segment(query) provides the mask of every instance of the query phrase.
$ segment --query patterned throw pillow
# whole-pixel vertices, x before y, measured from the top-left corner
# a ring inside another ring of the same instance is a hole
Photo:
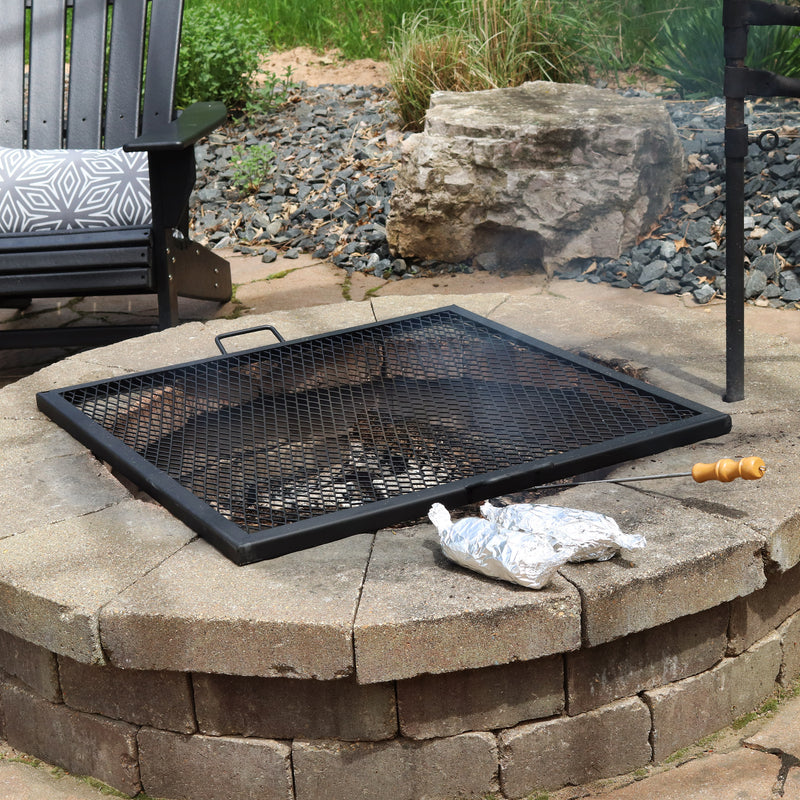
[[[127,153],[121,149],[103,150],[29,150],[0,148],[0,233],[11,233],[149,225],[152,217],[147,160],[145,152]]]

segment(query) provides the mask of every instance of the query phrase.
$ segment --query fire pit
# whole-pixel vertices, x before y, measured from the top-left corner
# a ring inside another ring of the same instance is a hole
[[[777,464],[794,462],[792,436],[775,437],[776,426],[793,425],[796,414],[786,410],[798,363],[781,350],[781,382],[761,359],[753,368],[774,389],[749,410],[738,409],[734,433],[624,465],[613,473],[670,472],[692,461],[769,450],[769,480],[721,484],[589,485],[565,489],[553,503],[611,514],[625,531],[647,536],[648,548],[607,562],[568,565],[542,592],[491,580],[446,562],[430,524],[357,535],[246,566],[237,566],[162,508],[111,475],[79,442],[36,410],[35,393],[135,372],[151,375],[164,365],[213,355],[213,334],[243,323],[221,321],[181,326],[142,339],[76,355],[0,390],[1,502],[4,512],[0,553],[0,733],[12,746],[78,774],[92,774],[126,793],[197,800],[252,797],[261,800],[448,797],[516,797],[646,767],[755,708],[774,690],[776,676],[790,682],[800,669],[796,646],[800,606],[797,525],[790,502],[796,476]],[[662,385],[684,387],[658,372],[659,345],[681,341],[681,372],[719,377],[713,325],[697,326],[693,337],[655,306],[607,319],[595,302],[547,294],[519,303],[505,295],[464,297],[461,304],[530,333],[547,331],[570,347],[592,349],[612,330],[620,352],[637,329],[651,336],[650,375]],[[393,298],[273,314],[268,321],[297,338],[389,318],[397,313]],[[771,336],[758,339],[763,352],[789,347]],[[688,396],[701,401],[712,391],[695,385]]]
[[[216,357],[170,368],[38,394],[38,407],[239,564],[250,563],[425,515],[433,501],[461,505],[728,432],[729,416],[682,399],[457,308],[448,308],[233,354]]]

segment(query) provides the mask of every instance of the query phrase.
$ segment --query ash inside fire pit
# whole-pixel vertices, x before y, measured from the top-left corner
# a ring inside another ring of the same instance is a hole
[[[458,309],[452,308],[145,373],[38,395],[40,407],[107,461],[241,564],[424,515],[433,500],[461,505],[727,432],[731,418],[668,394]]]

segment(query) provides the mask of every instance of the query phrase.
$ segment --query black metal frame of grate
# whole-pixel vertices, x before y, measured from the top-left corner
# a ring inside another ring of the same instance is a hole
[[[434,311],[156,370],[37,394],[38,407],[110,465],[138,485],[239,565],[250,563],[422,516],[434,501],[458,506],[726,433],[731,426],[730,416],[685,400],[452,306]]]

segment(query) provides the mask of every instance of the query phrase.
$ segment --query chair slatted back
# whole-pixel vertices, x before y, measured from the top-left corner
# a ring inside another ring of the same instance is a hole
[[[64,115],[63,110],[65,30],[65,15],[61,0],[36,0],[31,13],[31,30],[37,32],[36,36],[31,35],[29,73],[29,108],[28,113],[29,147],[34,148],[59,148],[61,143]]]
[[[142,133],[147,133],[165,120],[171,120],[174,116],[174,100],[182,16],[182,0],[179,2],[157,2],[153,3],[148,46],[148,66],[144,96],[142,120]]]
[[[183,0],[77,0],[0,0],[3,17],[0,39],[0,146],[37,149],[117,147],[152,129],[155,124],[172,118]],[[25,38],[31,37],[26,57]]]
[[[3,3],[3,23],[0,27],[0,74],[2,78],[0,85],[0,146],[13,147],[20,147],[22,142],[21,133],[24,127],[23,112],[24,105],[25,47],[24,35],[25,23],[25,6],[23,2]]]
[[[75,45],[71,48],[70,65],[70,75],[75,75],[76,79],[70,82],[69,111],[66,135],[67,146],[73,148],[88,148],[97,147],[102,138],[102,130],[105,75],[107,7],[106,0],[82,0],[73,7],[73,37],[76,33],[80,40],[74,39]]]

